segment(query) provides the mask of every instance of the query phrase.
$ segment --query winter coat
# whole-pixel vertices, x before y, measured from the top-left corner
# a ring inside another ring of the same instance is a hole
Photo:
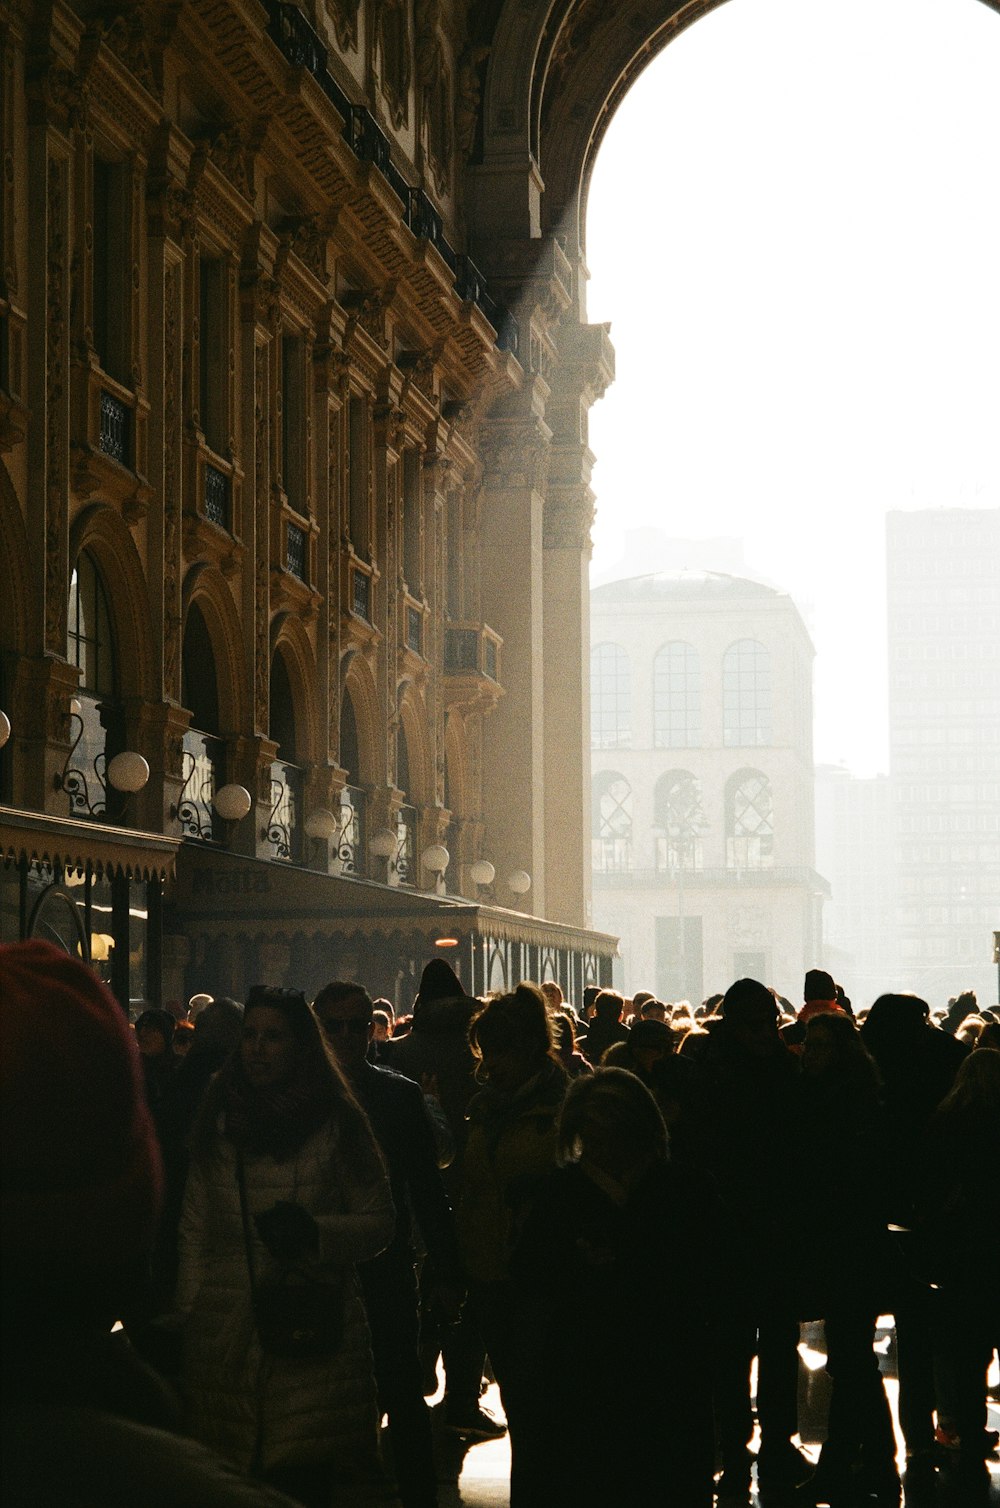
[[[340,1155],[338,1128],[332,1122],[310,1137],[295,1156],[282,1163],[267,1155],[246,1155],[245,1178],[250,1220],[282,1199],[303,1205],[319,1225],[319,1256],[306,1264],[319,1276],[344,1277],[345,1326],[342,1343],[333,1357],[304,1361],[263,1355],[254,1326],[234,1145],[220,1134],[209,1156],[192,1161],[181,1224],[181,1257],[177,1304],[186,1317],[183,1380],[192,1432],[238,1465],[266,1471],[279,1466],[330,1462],[349,1472],[375,1449],[376,1403],[368,1330],[354,1263],[375,1256],[393,1238],[394,1212],[385,1176],[361,1184]],[[253,1229],[254,1272],[258,1283],[281,1272]]]
[[[289,1498],[237,1474],[227,1462],[180,1433],[176,1403],[159,1378],[141,1363],[121,1331],[111,1334],[93,1324],[54,1323],[48,1330],[35,1314],[29,1331],[6,1335],[3,1351],[3,1405],[0,1418],[0,1500],[8,1508],[111,1508],[177,1508],[181,1505],[211,1504],[215,1508],[294,1508]]]
[[[561,1067],[547,1060],[545,1067],[512,1095],[487,1087],[471,1102],[463,1174],[463,1194],[458,1216],[460,1246],[470,1285],[504,1282],[519,1221],[540,1182],[556,1167],[557,1123],[568,1080]]]

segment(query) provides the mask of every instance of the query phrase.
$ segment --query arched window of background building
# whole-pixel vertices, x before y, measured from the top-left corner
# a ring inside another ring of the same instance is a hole
[[[593,777],[592,792],[592,869],[604,873],[630,870],[632,866],[633,799],[631,785],[620,773],[612,771],[600,771]]]
[[[632,739],[631,721],[629,660],[626,651],[617,644],[606,642],[594,646],[591,653],[591,722],[592,748],[603,749],[631,747]]]
[[[771,868],[773,864],[773,808],[770,781],[758,770],[743,770],[731,777],[726,788],[727,866],[737,869],[758,869]]]
[[[182,646],[182,696],[184,704],[191,712],[191,724],[184,735],[182,761],[183,784],[178,803],[178,816],[183,836],[211,842],[215,835],[214,794],[224,782],[224,746],[220,736],[218,686],[214,648],[204,616],[196,601],[188,607]]]
[[[698,652],[694,646],[682,641],[672,641],[661,646],[654,659],[653,676],[654,718],[654,746],[662,748],[698,747],[701,743],[700,675]]]
[[[70,816],[93,817],[106,815],[106,789],[105,772],[107,760],[124,746],[118,695],[116,656],[108,602],[102,578],[92,555],[82,550],[70,577],[67,629],[67,660],[81,671],[71,729],[74,740],[62,777],[62,787],[68,797]]]
[[[772,738],[772,714],[770,656],[766,647],[757,640],[745,639],[733,643],[725,652],[723,663],[723,693],[724,745],[729,746],[767,746]]]
[[[271,738],[278,746],[276,756],[271,765],[270,806],[266,838],[272,857],[286,861],[301,859],[302,827],[303,773],[297,761],[296,717],[291,683],[284,656],[278,648],[273,655],[270,670],[270,696],[269,729]]]
[[[703,865],[702,834],[706,825],[702,809],[700,783],[690,771],[672,770],[661,776],[654,787],[654,824],[660,830],[655,839],[655,859],[657,871],[700,869]]]

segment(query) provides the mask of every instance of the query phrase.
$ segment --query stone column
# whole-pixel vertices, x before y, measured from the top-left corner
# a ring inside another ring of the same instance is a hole
[[[594,495],[589,485],[594,458],[587,444],[588,409],[613,379],[614,357],[606,326],[566,323],[560,327],[547,416],[554,432],[544,519],[543,613],[542,628],[546,673],[546,713],[545,748],[546,791],[547,917],[575,926],[589,923],[591,872],[589,829],[590,788],[589,669],[589,590],[590,530],[594,513]]]
[[[532,891],[515,902],[518,908],[544,915],[546,905],[544,733],[546,714],[541,625],[543,605],[543,508],[550,430],[529,401],[528,412],[506,411],[486,422],[479,446],[484,468],[480,539],[483,618],[503,637],[503,682],[505,694],[494,715],[483,749],[483,812],[487,833],[485,851],[497,869],[497,896],[506,903],[513,899],[503,889],[505,878],[514,870],[525,869],[532,875]]]

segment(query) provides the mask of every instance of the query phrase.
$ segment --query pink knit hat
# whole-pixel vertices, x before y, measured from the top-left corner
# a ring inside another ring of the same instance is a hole
[[[23,1266],[37,1263],[48,1269],[97,1269],[130,1261],[151,1248],[160,1206],[162,1168],[156,1137],[146,1103],[138,1049],[120,1006],[86,966],[46,942],[34,940],[0,947],[0,1219],[4,1257]]]

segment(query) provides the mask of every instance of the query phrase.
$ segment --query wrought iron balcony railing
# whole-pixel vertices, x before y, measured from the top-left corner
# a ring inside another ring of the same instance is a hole
[[[364,791],[347,785],[340,793],[339,825],[336,858],[337,870],[341,875],[359,877],[364,875],[366,797]]]
[[[217,839],[216,819],[213,802],[216,791],[223,782],[224,745],[222,740],[189,728],[183,738],[182,766],[183,784],[177,801],[177,814],[183,837],[202,842],[213,842]]]
[[[397,850],[394,862],[397,877],[401,885],[414,885],[417,881],[416,865],[417,813],[415,807],[404,805],[399,808],[397,819]]]
[[[266,832],[266,839],[273,858],[289,863],[300,862],[302,843],[303,772],[298,766],[281,761],[271,763],[271,807]]]
[[[343,136],[359,160],[372,163],[384,176],[404,205],[404,220],[413,234],[432,243],[456,276],[459,295],[476,303],[496,331],[498,347],[518,355],[519,329],[515,316],[504,306],[497,304],[487,291],[484,277],[467,258],[458,256],[443,235],[443,221],[422,189],[412,187],[392,162],[390,141],[366,106],[352,104],[329,72],[327,50],[301,8],[287,0],[265,0],[269,18],[268,34],[291,65],[305,69],[312,76],[344,121]]]

